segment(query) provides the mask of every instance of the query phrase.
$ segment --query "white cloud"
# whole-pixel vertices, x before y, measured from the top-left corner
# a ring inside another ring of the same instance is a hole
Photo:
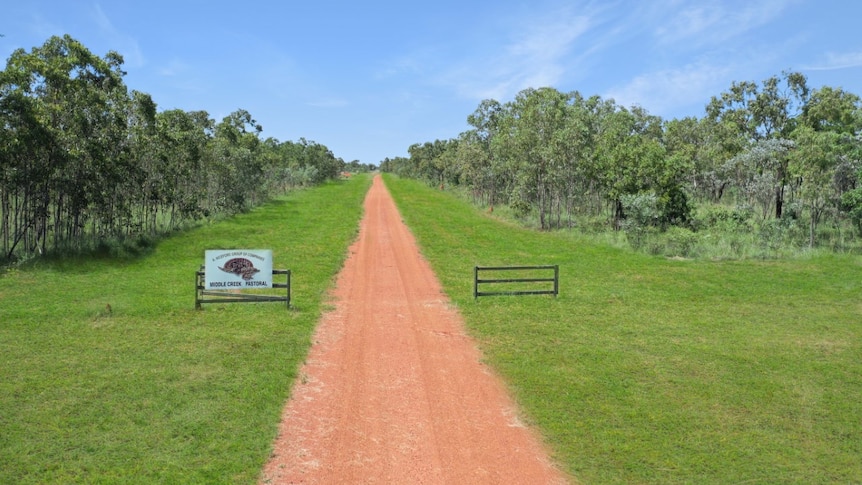
[[[833,70],[862,67],[862,51],[855,52],[836,53],[832,52],[827,53],[823,61],[809,66],[806,66],[802,69],[809,70],[816,70],[820,71],[825,70]]]
[[[768,23],[779,17],[792,5],[800,0],[769,0],[765,1],[737,3],[722,1],[705,2],[699,1],[673,1],[651,8],[650,16],[656,24],[654,33],[659,43],[665,45],[673,44],[690,47],[702,45],[715,45],[739,36]]]
[[[114,46],[110,50],[115,50],[123,56],[125,65],[134,68],[142,67],[145,63],[145,58],[136,39],[119,31],[113,24],[101,7],[96,3],[93,8],[92,16],[101,31],[107,38],[109,45]],[[104,53],[96,53],[99,55],[104,55]]]
[[[172,59],[169,63],[158,68],[157,71],[159,75],[167,77],[173,77],[181,75],[189,71],[190,66],[186,63],[177,59]]]
[[[720,23],[723,16],[720,6],[699,5],[688,8],[684,8],[669,17],[669,21],[656,27],[655,34],[661,44],[670,44],[678,42],[684,39],[694,38],[703,35]]]
[[[477,99],[505,99],[513,97],[518,91],[530,87],[543,87],[558,84],[570,66],[565,61],[579,38],[591,28],[591,19],[585,15],[576,15],[569,9],[562,9],[529,19],[519,19],[521,28],[509,36],[509,42],[495,52],[475,54],[447,69],[437,78],[440,83],[451,86],[462,96]]]
[[[697,106],[705,106],[711,97],[727,87],[721,84],[731,73],[730,69],[718,66],[697,64],[685,66],[678,69],[667,69],[639,75],[626,84],[610,90],[602,96],[613,99],[620,105],[625,106],[640,105],[651,113],[667,118],[678,117],[677,112],[681,109]],[[691,115],[698,115],[703,113],[691,113]]]

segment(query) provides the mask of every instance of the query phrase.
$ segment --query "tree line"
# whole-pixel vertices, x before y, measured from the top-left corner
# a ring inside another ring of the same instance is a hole
[[[159,110],[151,96],[124,85],[123,58],[113,50],[101,58],[68,35],[52,38],[28,52],[19,48],[9,58],[0,80],[0,260],[16,260],[58,249],[87,249],[111,239],[137,238],[171,230],[193,221],[243,211],[289,189],[338,177],[346,164],[323,145],[303,139],[293,142],[261,137],[262,129],[249,112],[239,109],[217,123],[205,111]],[[351,167],[364,167],[355,160]]]
[[[408,150],[409,156],[383,160],[380,169],[438,184],[468,188],[477,204],[510,206],[516,214],[535,217],[541,229],[574,226],[579,219],[604,218],[615,230],[632,223],[665,229],[672,226],[691,227],[696,205],[725,207],[761,220],[795,219],[807,222],[810,246],[816,244],[817,227],[825,220],[853,222],[858,234],[862,229],[862,106],[858,95],[834,87],[810,88],[804,75],[792,71],[757,82],[734,82],[728,90],[709,100],[703,117],[663,120],[639,106],[627,108],[599,96],[586,97],[577,92],[564,93],[550,87],[523,90],[507,103],[485,99],[467,119],[472,128],[453,139],[413,144]]]

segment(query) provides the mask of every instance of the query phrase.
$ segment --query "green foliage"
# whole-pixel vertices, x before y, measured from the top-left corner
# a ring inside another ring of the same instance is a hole
[[[856,226],[857,230],[862,234],[862,188],[856,188],[856,189],[846,192],[842,195],[841,203],[850,218]]]
[[[155,101],[145,93],[128,90],[123,82],[122,57],[111,51],[102,59],[69,35],[52,38],[28,53],[21,48],[12,54],[0,76],[0,216],[0,262],[20,260],[58,250],[87,250],[111,240],[118,240],[169,231],[203,219],[246,211],[294,186],[319,183],[339,176],[343,162],[323,146],[303,140],[298,144],[259,139],[262,128],[246,110],[237,110],[216,124],[205,111],[184,112],[178,109],[158,113]]]
[[[789,261],[681,261],[647,256],[592,243],[574,234],[537,232],[502,223],[438,191],[432,191],[413,181],[385,178],[403,216],[489,362],[502,375],[524,410],[524,420],[541,429],[557,460],[582,483],[854,483],[862,481],[862,469],[858,465],[862,440],[862,332],[859,296],[862,291],[862,261],[859,256],[812,256]],[[473,265],[560,264],[560,297],[471,297]],[[713,210],[716,219],[744,226],[752,221],[746,211]],[[694,242],[685,229],[668,230],[681,249]],[[696,232],[698,239],[709,235],[703,231]]]
[[[674,226],[678,226],[683,227],[688,225],[691,221],[692,208],[687,195],[681,187],[677,186],[672,186],[662,193],[656,202],[658,210],[660,214],[660,222],[663,227]]]
[[[645,239],[650,232],[654,232],[659,220],[660,213],[657,204],[657,197],[653,194],[624,194],[620,198],[625,216],[621,226],[626,233],[630,243],[635,250],[640,249],[645,241]]]
[[[676,256],[688,258],[694,255],[695,249],[699,241],[699,235],[687,228],[674,226],[667,230],[666,235],[668,242],[668,248],[665,254],[667,256]]]
[[[804,245],[805,237],[804,229],[793,218],[788,217],[780,219],[771,219],[762,221],[759,225],[758,238],[761,245],[765,253],[773,253],[787,247],[799,247]]]
[[[782,219],[787,215],[807,223],[809,248],[833,246],[834,239],[817,240],[820,223],[841,224],[851,206],[839,204],[844,193],[857,187],[856,172],[862,164],[862,98],[834,88],[809,89],[804,74],[786,72],[758,83],[750,81],[734,82],[728,90],[710,100],[704,117],[664,121],[636,105],[628,108],[596,96],[586,98],[577,92],[564,93],[552,88],[525,89],[507,103],[485,99],[467,119],[472,128],[453,140],[411,145],[409,158],[388,159],[381,164],[381,170],[438,184],[458,184],[468,189],[476,205],[508,204],[523,220],[535,221],[542,230],[572,227],[576,220],[602,221],[613,230],[619,229],[626,217],[622,196],[656,193],[660,229],[676,226],[696,228],[693,216],[695,204],[743,205],[758,208],[761,220]],[[633,238],[638,246],[644,246],[641,236]]]
[[[348,245],[354,237],[371,177],[366,175],[293,193],[241,215],[166,238],[141,249],[143,256],[42,258],[7,270],[0,277],[0,483],[255,483],[270,453],[287,395],[311,341],[312,331],[326,303],[326,294],[346,256]],[[204,305],[203,311],[194,310],[193,278],[207,248],[272,248],[276,267],[293,270],[293,309],[277,304]]]
[[[726,231],[750,231],[754,213],[753,208],[746,206],[739,206],[732,208],[720,205],[709,205],[704,207],[703,211],[695,217],[695,227],[699,229],[712,228],[716,228]]]

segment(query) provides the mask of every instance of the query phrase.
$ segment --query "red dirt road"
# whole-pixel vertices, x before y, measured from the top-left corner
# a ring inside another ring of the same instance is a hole
[[[263,471],[261,483],[284,484],[386,483],[396,484],[565,484],[568,479],[551,464],[538,437],[518,420],[518,412],[499,378],[480,362],[481,356],[475,344],[465,333],[460,315],[450,307],[432,270],[419,253],[414,238],[404,224],[381,178],[377,175],[367,196],[359,235],[338,278],[334,296],[335,309],[325,314],[318,326],[312,348],[287,405],[271,459]]]

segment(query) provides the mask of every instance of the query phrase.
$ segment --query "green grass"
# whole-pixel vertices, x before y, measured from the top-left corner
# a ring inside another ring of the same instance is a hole
[[[310,344],[310,336],[350,241],[355,237],[370,176],[365,175],[346,181],[293,193],[246,214],[162,240],[146,256],[121,258],[83,257],[36,261],[0,275],[0,483],[255,483],[268,455],[289,389]],[[293,310],[276,303],[205,305],[202,311],[194,311],[194,273],[203,262],[204,250],[228,248],[273,249],[275,267],[293,270]]]
[[[597,245],[575,235],[530,231],[494,219],[447,194],[415,182],[386,176],[386,182],[427,257],[491,363],[502,374],[526,412],[526,419],[540,427],[560,463],[584,483],[862,483],[862,257],[823,255],[786,261],[679,261]],[[537,296],[472,298],[472,266],[521,265],[560,264],[560,297]]]

